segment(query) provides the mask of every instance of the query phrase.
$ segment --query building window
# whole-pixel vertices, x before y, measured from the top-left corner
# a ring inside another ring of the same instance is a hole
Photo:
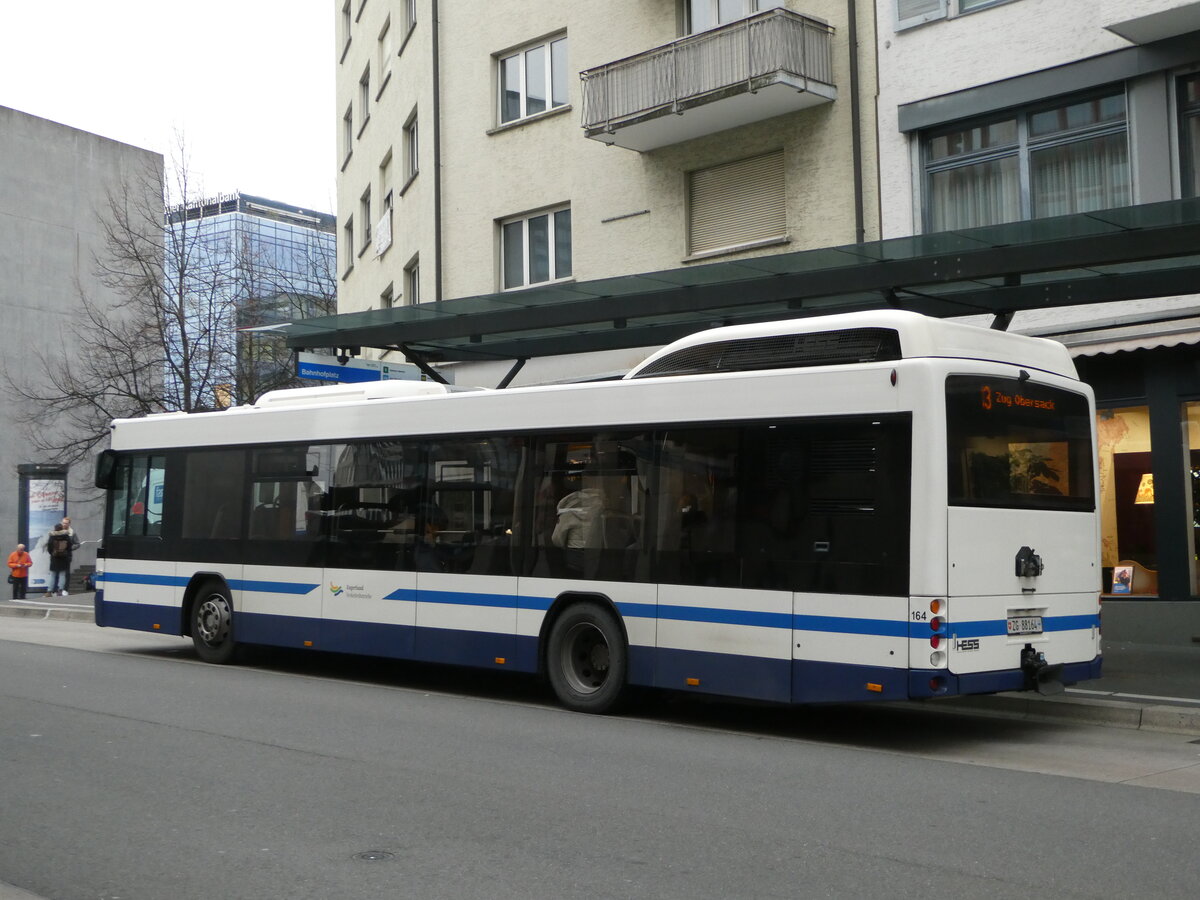
[[[394,53],[390,15],[385,21],[378,38],[378,51],[377,70],[380,74],[380,83],[378,91],[381,95],[391,76],[391,63]]]
[[[404,304],[409,305],[417,305],[420,301],[420,274],[419,256],[414,256],[404,270]]]
[[[739,20],[755,13],[771,9],[785,7],[785,0],[687,0],[688,33],[697,33]]]
[[[413,111],[403,127],[404,148],[403,163],[406,184],[418,175],[419,167],[419,140],[417,110]]]
[[[394,307],[394,286],[390,282],[380,296],[381,309],[389,309]]]
[[[359,89],[360,111],[361,120],[359,130],[360,135],[370,119],[370,69],[369,65],[364,70],[359,81]]]
[[[410,30],[415,26],[417,20],[416,9],[416,4],[417,0],[405,0],[405,14],[407,29]]]
[[[365,251],[371,243],[372,233],[371,198],[371,189],[369,185],[360,198],[360,208],[359,212],[362,225],[360,229],[361,233],[361,247],[360,252]]]
[[[393,200],[392,177],[392,151],[389,149],[379,167],[378,186],[378,191],[380,199],[380,215],[375,228],[375,255],[379,256],[388,250],[392,243],[392,216]]]
[[[343,167],[352,154],[354,134],[353,129],[353,105],[347,107],[343,117],[342,130],[343,158]]]
[[[1193,197],[1200,196],[1200,72],[1180,79],[1179,86],[1180,109],[1181,159],[1183,168],[1181,182],[1183,197]]]
[[[340,21],[340,26],[342,41],[342,53],[341,58],[344,59],[351,42],[353,17],[352,12],[352,0],[344,0],[341,12]]]
[[[344,263],[343,270],[343,277],[349,274],[353,268],[356,255],[355,251],[353,219],[351,216],[346,222],[343,228]]]
[[[499,59],[500,109],[499,113],[501,123],[511,122],[563,106],[568,103],[567,38],[561,37],[522,49]]]
[[[567,278],[572,275],[571,240],[571,213],[569,207],[501,222],[502,262],[502,282],[504,289],[517,288]]]
[[[927,231],[942,231],[1096,210],[1128,205],[1131,195],[1124,91],[1076,99],[964,125],[959,124],[927,134],[922,142],[925,176],[924,220]]]
[[[688,173],[688,254],[693,255],[767,241],[787,239],[784,157],[781,150],[764,155]]]
[[[1005,4],[1013,0],[948,0],[896,0],[895,6],[896,20],[895,24],[896,30],[901,30],[919,25],[930,21],[952,17],[988,7]]]
[[[379,191],[383,210],[390,210],[392,206],[392,163],[393,155],[390,148],[385,155],[379,167]]]

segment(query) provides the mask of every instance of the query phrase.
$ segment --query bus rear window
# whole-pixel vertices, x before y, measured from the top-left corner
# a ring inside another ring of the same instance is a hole
[[[1027,381],[975,376],[951,376],[947,378],[948,488],[950,505],[1079,510],[1094,510],[1093,459],[1089,405],[1084,395]]]

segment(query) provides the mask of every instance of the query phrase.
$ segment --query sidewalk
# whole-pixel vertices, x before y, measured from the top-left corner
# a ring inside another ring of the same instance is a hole
[[[1157,645],[1105,640],[1102,679],[1077,685],[1058,695],[1044,696],[1030,692],[958,697],[927,702],[931,710],[957,710],[1030,719],[1068,721],[1118,727],[1200,735],[1200,642],[1189,645]],[[31,597],[24,601],[0,600],[0,615],[86,622],[94,622],[93,605],[94,593],[88,592],[62,597]]]

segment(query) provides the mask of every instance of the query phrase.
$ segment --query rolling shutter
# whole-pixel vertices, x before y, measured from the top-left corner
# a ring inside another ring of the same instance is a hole
[[[768,239],[785,237],[787,233],[783,150],[694,172],[689,174],[689,229],[688,252],[694,254]]]
[[[947,0],[896,0],[896,28],[901,29],[924,23],[931,20],[945,17],[947,13]]]

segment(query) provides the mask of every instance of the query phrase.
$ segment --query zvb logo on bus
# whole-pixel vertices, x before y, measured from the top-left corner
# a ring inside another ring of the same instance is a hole
[[[1032,409],[1038,409],[1052,412],[1055,408],[1055,401],[1051,399],[1037,399],[1026,397],[1021,394],[1011,395],[999,390],[994,390],[990,385],[983,385],[980,390],[981,407],[986,410],[992,410],[994,406],[1011,407],[1018,407]]]
[[[330,583],[330,590],[333,596],[337,596],[343,593],[343,589],[341,586]]]

